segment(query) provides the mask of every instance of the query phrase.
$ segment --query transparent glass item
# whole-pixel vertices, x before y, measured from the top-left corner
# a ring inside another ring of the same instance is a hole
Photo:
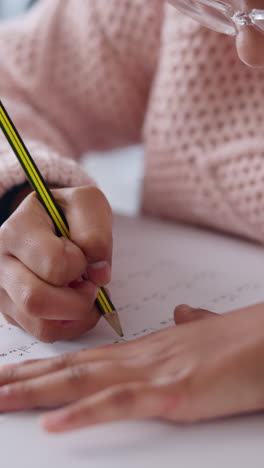
[[[215,0],[168,0],[168,2],[180,11],[196,20],[203,25],[218,32],[230,35],[236,35],[239,29],[244,26],[252,26],[259,30],[264,32],[264,10],[260,9],[254,9],[243,12],[234,10],[234,9],[231,5]]]

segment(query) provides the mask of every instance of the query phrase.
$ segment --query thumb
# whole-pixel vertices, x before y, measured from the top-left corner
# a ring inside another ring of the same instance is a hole
[[[174,310],[174,319],[176,324],[181,324],[193,321],[205,319],[218,317],[218,314],[211,312],[207,310],[198,308],[194,308],[188,305],[184,304],[177,306]]]
[[[103,194],[97,187],[90,185],[85,186],[54,190],[54,195],[64,210],[70,229],[70,234],[72,242],[78,246],[86,257],[87,265],[86,275],[90,281],[99,286],[107,284],[110,280],[111,274],[112,252],[112,214],[110,206],[106,198]]]

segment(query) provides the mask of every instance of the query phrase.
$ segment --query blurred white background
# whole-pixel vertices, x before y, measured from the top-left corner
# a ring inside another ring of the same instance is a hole
[[[29,0],[0,0],[0,8],[1,16],[6,18],[18,14],[23,11],[25,7],[29,4]]]
[[[96,181],[107,197],[114,211],[123,214],[132,215],[138,213],[140,204],[140,189],[142,180],[144,165],[143,150],[141,146],[136,146],[102,154],[98,153],[89,154],[83,158],[82,165]],[[12,17],[20,14],[35,1],[32,0],[0,0],[0,16],[3,21]]]
[[[134,146],[129,148],[125,148],[111,152],[102,154],[88,154],[83,160],[82,164],[88,172],[96,181],[108,199],[114,211],[121,214],[133,215],[139,213],[141,198],[141,189],[144,167],[144,156],[142,147],[138,146]]]

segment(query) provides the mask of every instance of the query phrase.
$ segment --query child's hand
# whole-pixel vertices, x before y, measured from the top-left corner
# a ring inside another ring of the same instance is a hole
[[[67,405],[63,408],[50,412],[42,420],[45,429],[51,432],[61,432],[99,423],[129,419],[159,418],[177,422],[192,422],[204,419],[263,409],[263,390],[264,380],[263,361],[264,351],[263,332],[264,326],[263,303],[220,316],[201,310],[176,309],[175,318],[178,325],[146,336],[132,342],[117,344],[109,347],[62,355],[55,358],[27,362],[9,367],[4,365],[0,371],[0,411],[12,411],[40,407]]]
[[[99,287],[109,282],[111,271],[112,241],[112,215],[108,202],[100,190],[93,186],[84,187],[57,189],[52,191],[63,210],[69,225],[71,240],[56,236],[53,223],[34,193],[29,195],[0,229],[0,310],[11,323],[19,325],[40,340],[48,342],[75,337],[93,327],[100,317],[94,303]],[[90,281],[79,280],[86,273]]]

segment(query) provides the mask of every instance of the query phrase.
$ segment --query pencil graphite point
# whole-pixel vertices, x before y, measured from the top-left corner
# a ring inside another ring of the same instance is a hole
[[[106,319],[109,324],[115,331],[120,337],[123,337],[124,335],[119,318],[116,310],[111,312],[106,314],[104,314],[104,318]]]

